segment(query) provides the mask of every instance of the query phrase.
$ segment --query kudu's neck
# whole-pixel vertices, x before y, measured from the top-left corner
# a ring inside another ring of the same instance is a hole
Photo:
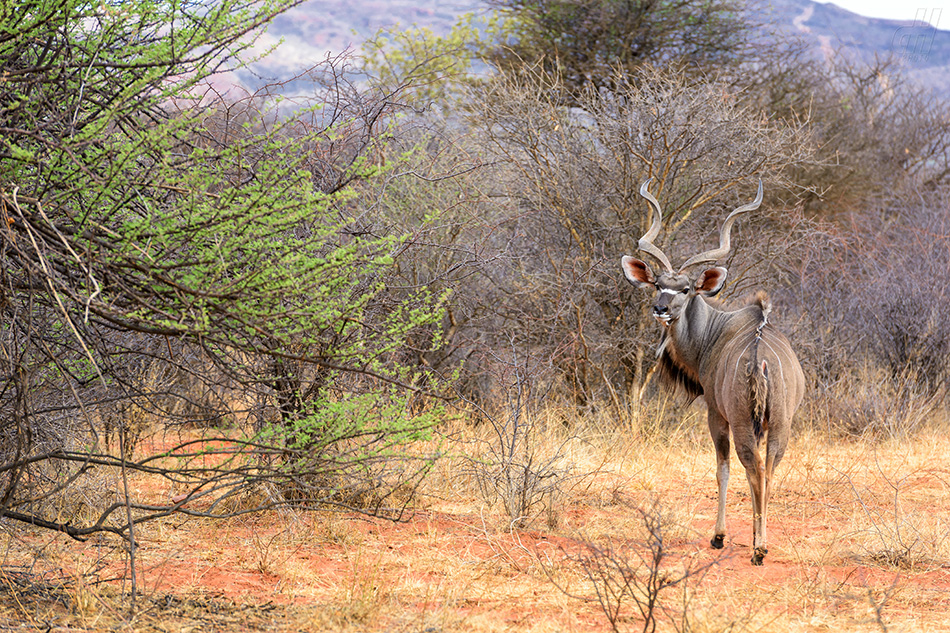
[[[727,324],[731,313],[725,312],[711,305],[701,295],[695,295],[685,307],[680,317],[671,327],[667,344],[671,351],[675,362],[696,375],[700,374],[705,363],[713,353],[721,333]]]

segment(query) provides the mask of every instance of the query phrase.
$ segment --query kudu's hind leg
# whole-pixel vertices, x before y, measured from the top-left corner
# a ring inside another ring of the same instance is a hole
[[[740,448],[737,440],[737,452],[745,469],[751,492],[753,511],[753,555],[751,561],[753,565],[762,565],[764,558],[768,551],[767,546],[767,509],[770,490],[770,473],[759,449],[755,444],[759,444],[764,448],[766,442],[752,442]]]
[[[717,478],[718,499],[717,516],[714,535],[710,543],[713,548],[720,549],[724,547],[724,541],[726,530],[725,518],[726,500],[729,476],[730,443],[728,422],[710,408],[708,415],[708,423],[711,437],[715,447],[717,460],[716,478]]]

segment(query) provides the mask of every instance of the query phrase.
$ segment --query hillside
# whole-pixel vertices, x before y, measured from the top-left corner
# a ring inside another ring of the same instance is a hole
[[[254,65],[254,69],[265,78],[287,77],[295,69],[309,66],[330,56],[334,56],[348,49],[358,49],[361,43],[381,30],[400,25],[415,25],[427,27],[439,34],[447,33],[463,13],[484,10],[484,5],[476,0],[310,0],[274,19],[259,43],[258,50],[280,43],[277,49],[263,61]]]
[[[398,25],[416,25],[430,28],[436,33],[447,33],[462,13],[487,10],[485,3],[477,0],[310,0],[277,18],[260,42],[264,47],[282,42],[271,56],[255,65],[254,70],[265,79],[285,77],[296,68],[305,67],[350,48],[357,48],[362,41],[380,30]],[[821,4],[807,0],[765,0],[755,12],[758,20],[778,35],[793,33],[810,41],[817,55],[826,56],[839,49],[858,59],[870,60],[875,57],[894,56],[908,69],[908,77],[920,84],[950,95],[950,33],[913,20],[899,21],[868,18],[845,10],[833,4]],[[244,76],[245,81],[253,84],[254,79]]]
[[[912,20],[886,20],[865,17],[843,9],[833,4],[822,4],[808,0],[771,0],[763,11],[764,21],[779,26],[777,30],[792,33],[811,41],[817,54],[826,57],[839,50],[849,57],[871,62],[874,58],[894,57],[906,68],[909,78],[923,86],[928,86],[946,94],[950,93],[950,31],[937,29],[925,23]],[[908,13],[913,15],[912,7],[908,4]]]

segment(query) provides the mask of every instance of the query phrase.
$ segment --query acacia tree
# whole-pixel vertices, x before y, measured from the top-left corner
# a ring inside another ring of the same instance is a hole
[[[569,102],[587,88],[615,90],[618,69],[631,76],[643,66],[672,67],[704,73],[733,65],[750,52],[749,41],[750,25],[741,4],[733,0],[552,0],[489,0],[489,4],[512,21],[503,41],[486,50],[486,56],[503,72],[517,71],[524,66],[534,66],[549,75],[559,77],[563,97]]]
[[[370,66],[392,81],[399,79],[419,86],[412,95],[441,105],[450,120],[465,116],[466,149],[482,168],[471,175],[479,217],[486,227],[478,269],[486,274],[467,278],[454,297],[473,297],[482,318],[464,323],[462,336],[492,350],[506,349],[508,332],[516,336],[518,348],[545,356],[576,403],[587,406],[608,403],[621,410],[638,401],[652,364],[648,351],[656,335],[648,314],[627,306],[629,296],[614,263],[620,253],[635,251],[636,238],[647,229],[647,207],[637,192],[645,178],[654,177],[652,189],[664,202],[668,251],[682,252],[715,231],[729,204],[737,205],[753,196],[757,178],[765,178],[770,206],[793,210],[799,199],[789,175],[815,155],[807,121],[764,117],[758,99],[745,94],[735,76],[750,61],[744,44],[751,25],[735,3],[627,2],[504,2],[493,3],[499,10],[485,32],[478,34],[464,20],[445,39],[418,32],[377,39],[370,49]],[[776,262],[780,251],[796,243],[777,239],[783,232],[809,224],[794,210],[762,220],[760,226],[780,229],[763,233],[757,252]],[[746,262],[735,269],[740,294],[770,265],[760,259],[757,268]],[[491,64],[493,72],[476,76],[459,74],[477,59]],[[682,72],[690,64],[710,76]]]
[[[816,142],[818,161],[796,165],[788,174],[803,192],[808,213],[839,220],[853,214],[858,217],[893,201],[915,195],[918,187],[929,191],[946,185],[950,176],[950,115],[947,100],[930,88],[909,80],[897,59],[876,59],[870,63],[851,60],[842,52],[829,59],[815,57],[815,51],[792,44],[786,47],[777,47],[768,64],[746,65],[739,78],[747,87],[744,93],[751,104],[769,118],[807,126]]]
[[[506,238],[523,234],[531,239],[509,240],[518,253],[508,274],[494,277],[506,287],[503,313],[510,330],[527,339],[525,344],[549,357],[577,404],[610,403],[622,410],[637,401],[654,360],[649,352],[658,334],[642,302],[635,300],[618,271],[620,254],[636,252],[636,241],[649,227],[649,206],[639,194],[641,183],[652,177],[651,189],[664,209],[663,249],[677,262],[712,238],[729,210],[752,199],[759,178],[764,180],[770,198],[754,219],[759,233],[754,245],[746,241],[731,269],[730,293],[742,294],[790,250],[796,248],[810,226],[787,206],[787,166],[807,160],[813,151],[806,129],[764,120],[716,81],[699,82],[647,68],[631,78],[615,77],[616,92],[588,90],[576,98],[577,108],[561,105],[558,79],[540,70],[524,69],[484,84],[473,101],[484,105],[472,116],[472,125],[484,125],[485,151],[497,158],[498,170],[492,174],[493,196],[507,200],[514,209]]]
[[[315,82],[311,99],[281,113],[267,90],[240,99],[220,92],[216,74],[248,48],[244,37],[291,3],[229,0],[208,4],[141,1],[117,4],[24,0],[0,17],[0,105],[5,113],[0,148],[0,489],[0,515],[64,532],[76,538],[104,530],[132,539],[135,523],[174,512],[217,517],[283,504],[324,507],[330,504],[397,516],[409,498],[392,494],[423,474],[431,460],[408,452],[407,443],[426,435],[437,412],[419,412],[408,405],[424,370],[408,367],[400,359],[437,346],[442,298],[418,289],[393,289],[391,269],[405,237],[371,230],[361,218],[360,188],[393,168],[375,163],[394,104],[392,93],[366,93],[347,81],[342,59],[328,61],[309,74]],[[63,510],[68,492],[88,483],[92,469],[119,474],[134,470],[166,478],[170,497],[136,499],[126,486],[96,497],[84,523]],[[131,450],[135,431],[145,424],[164,428],[185,422],[214,427],[165,440],[152,454]],[[264,491],[249,505],[229,502],[250,490]],[[118,430],[119,447],[102,434]]]

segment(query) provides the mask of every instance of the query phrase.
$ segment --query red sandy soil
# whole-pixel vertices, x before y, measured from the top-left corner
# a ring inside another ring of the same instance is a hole
[[[81,545],[51,533],[10,529],[4,570],[30,568],[37,578],[77,578],[80,572],[96,572],[61,590],[60,609],[49,606],[25,590],[4,592],[0,619],[38,625],[41,621],[89,629],[193,630],[258,630],[503,631],[610,631],[610,624],[574,556],[585,552],[585,541],[629,545],[624,560],[635,564],[644,535],[638,510],[658,498],[670,516],[664,544],[668,577],[673,580],[688,565],[710,568],[689,580],[688,605],[680,588],[662,591],[667,611],[658,615],[659,631],[682,627],[684,612],[697,630],[806,631],[869,630],[933,631],[950,629],[950,463],[923,456],[914,460],[905,446],[873,450],[876,466],[847,448],[809,453],[789,467],[777,487],[770,513],[770,551],[763,568],[749,565],[751,530],[750,503],[742,481],[733,481],[730,490],[727,547],[719,552],[708,546],[716,511],[710,455],[701,452],[644,482],[614,473],[594,477],[565,497],[552,528],[540,516],[525,530],[508,530],[497,508],[481,509],[476,497],[439,501],[423,498],[424,508],[400,523],[341,514],[265,513],[217,522],[174,517],[141,527],[135,562],[140,614],[130,618],[115,593],[130,588],[130,569],[113,536],[101,536]],[[618,628],[637,632],[644,626],[633,600],[626,598]],[[123,579],[93,584],[92,579]]]

